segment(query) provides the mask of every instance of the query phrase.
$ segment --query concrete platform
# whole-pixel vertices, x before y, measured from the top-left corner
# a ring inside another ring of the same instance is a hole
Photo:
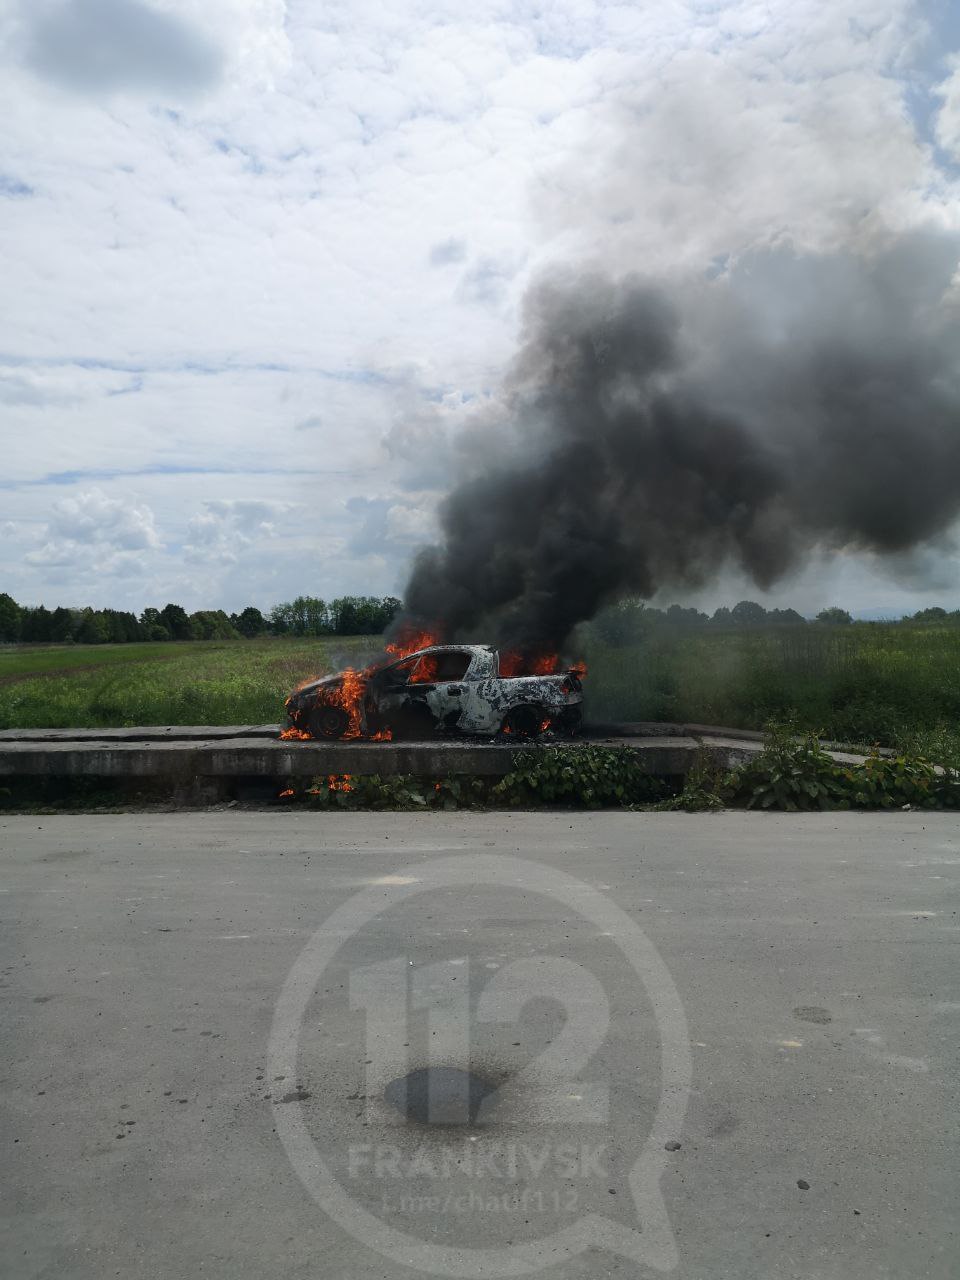
[[[578,739],[531,743],[463,739],[417,742],[280,740],[278,725],[214,726],[156,726],[109,729],[34,729],[0,731],[0,777],[146,779],[167,780],[178,794],[202,793],[209,798],[229,792],[231,779],[260,785],[335,774],[501,777],[514,769],[518,756],[539,752],[548,744],[571,754],[597,743],[629,750],[650,775],[683,777],[704,756],[719,769],[740,766],[762,749],[762,735],[706,726],[643,723],[594,727]],[[854,763],[864,757],[832,750],[835,760]]]
[[[262,730],[254,726],[243,736],[222,737],[219,731],[187,727],[160,739],[159,730],[53,731],[46,738],[31,730],[26,737],[7,731],[0,741],[0,776],[172,778],[299,778],[330,774],[379,775],[416,774],[438,777],[456,775],[501,776],[511,771],[518,755],[542,751],[542,745],[465,740],[426,742],[279,741],[276,727],[270,726],[272,737],[261,736]],[[694,737],[662,736],[564,740],[555,744],[573,753],[597,741],[630,749],[651,775],[683,775],[691,766],[701,745]]]

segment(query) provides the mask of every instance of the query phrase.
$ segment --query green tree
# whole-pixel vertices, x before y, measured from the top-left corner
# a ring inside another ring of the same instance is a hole
[[[733,623],[743,626],[752,626],[761,625],[767,620],[767,614],[765,608],[757,602],[744,600],[737,603],[731,610],[730,618]]]
[[[275,635],[293,634],[293,613],[290,603],[280,603],[271,609],[269,617],[269,629]]]
[[[853,620],[851,615],[848,611],[836,606],[823,609],[817,616],[817,621],[823,624],[832,625],[847,625],[851,624]]]
[[[401,602],[393,597],[378,598],[372,597],[347,596],[336,599],[329,604],[330,627],[336,635],[368,635],[379,634],[387,628],[402,607]]]
[[[111,638],[108,620],[102,612],[96,612],[91,608],[86,608],[82,612],[76,634],[76,642],[83,644],[98,644],[108,642]]]
[[[23,608],[21,618],[21,639],[31,642],[50,642],[52,614],[41,604],[35,608]]]
[[[172,639],[177,640],[188,640],[193,638],[193,629],[190,620],[183,607],[169,602],[160,612],[160,620],[167,629]]]
[[[247,638],[252,638],[264,634],[267,629],[267,622],[260,610],[252,606],[248,606],[238,615],[232,616],[231,620],[238,633]]]
[[[933,606],[917,612],[913,616],[913,621],[922,623],[939,622],[943,622],[947,620],[949,616],[945,609],[937,606]]]
[[[21,630],[21,609],[12,597],[6,593],[0,593],[0,641],[15,641],[20,638]]]
[[[139,622],[141,633],[144,639],[154,641],[163,641],[172,639],[171,633],[158,609],[154,607],[147,607],[142,612]]]
[[[73,639],[74,632],[78,621],[73,611],[59,605],[52,613],[50,627],[51,639],[55,642],[65,642]]]
[[[648,608],[642,599],[628,597],[620,600],[600,611],[593,624],[604,643],[612,647],[622,647],[640,642],[663,616],[660,610]]]
[[[194,638],[206,640],[217,639],[238,639],[238,634],[227,615],[221,610],[205,610],[192,613],[189,620]]]

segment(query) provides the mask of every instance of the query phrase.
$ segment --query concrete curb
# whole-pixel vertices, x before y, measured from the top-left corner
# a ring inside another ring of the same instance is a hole
[[[335,774],[449,776],[501,776],[511,771],[517,756],[541,751],[544,744],[461,740],[417,742],[280,741],[277,726],[165,726],[96,730],[9,730],[0,732],[0,777],[84,777],[169,779],[174,786],[188,786],[200,779],[300,779]],[[633,753],[647,773],[665,776],[684,776],[702,753],[717,767],[728,768],[744,763],[762,749],[762,734],[700,726],[645,724],[594,727],[586,737],[549,743],[570,754],[596,743],[618,746]],[[850,763],[864,759],[860,756],[832,751],[835,759]]]

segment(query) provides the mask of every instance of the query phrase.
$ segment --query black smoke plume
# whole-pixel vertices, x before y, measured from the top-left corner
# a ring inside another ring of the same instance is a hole
[[[818,547],[899,553],[942,535],[960,512],[960,306],[951,285],[960,253],[956,237],[927,231],[890,238],[872,251],[803,256],[786,248],[750,255],[718,278],[669,288],[634,276],[618,281],[591,271],[558,273],[533,287],[526,298],[522,343],[503,386],[497,423],[473,427],[472,454],[487,458],[448,495],[441,507],[442,542],[418,555],[405,596],[409,617],[438,627],[447,638],[487,638],[526,650],[559,650],[573,626],[618,596],[701,586],[727,565],[745,569],[760,588],[768,588]]]

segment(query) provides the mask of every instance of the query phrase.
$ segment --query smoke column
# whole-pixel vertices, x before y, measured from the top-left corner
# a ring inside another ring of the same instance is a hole
[[[926,230],[887,238],[869,250],[800,255],[787,248],[749,254],[717,279],[670,286],[633,275],[619,280],[588,271],[558,271],[533,286],[526,297],[521,344],[502,387],[494,425],[487,416],[473,428],[475,453],[488,460],[453,489],[441,506],[442,541],[418,555],[405,595],[408,617],[439,627],[446,638],[485,638],[529,650],[559,649],[573,626],[619,595],[701,586],[726,566],[738,566],[766,589],[818,547],[899,553],[942,535],[960,513],[960,308],[952,283],[960,254],[957,237]]]

